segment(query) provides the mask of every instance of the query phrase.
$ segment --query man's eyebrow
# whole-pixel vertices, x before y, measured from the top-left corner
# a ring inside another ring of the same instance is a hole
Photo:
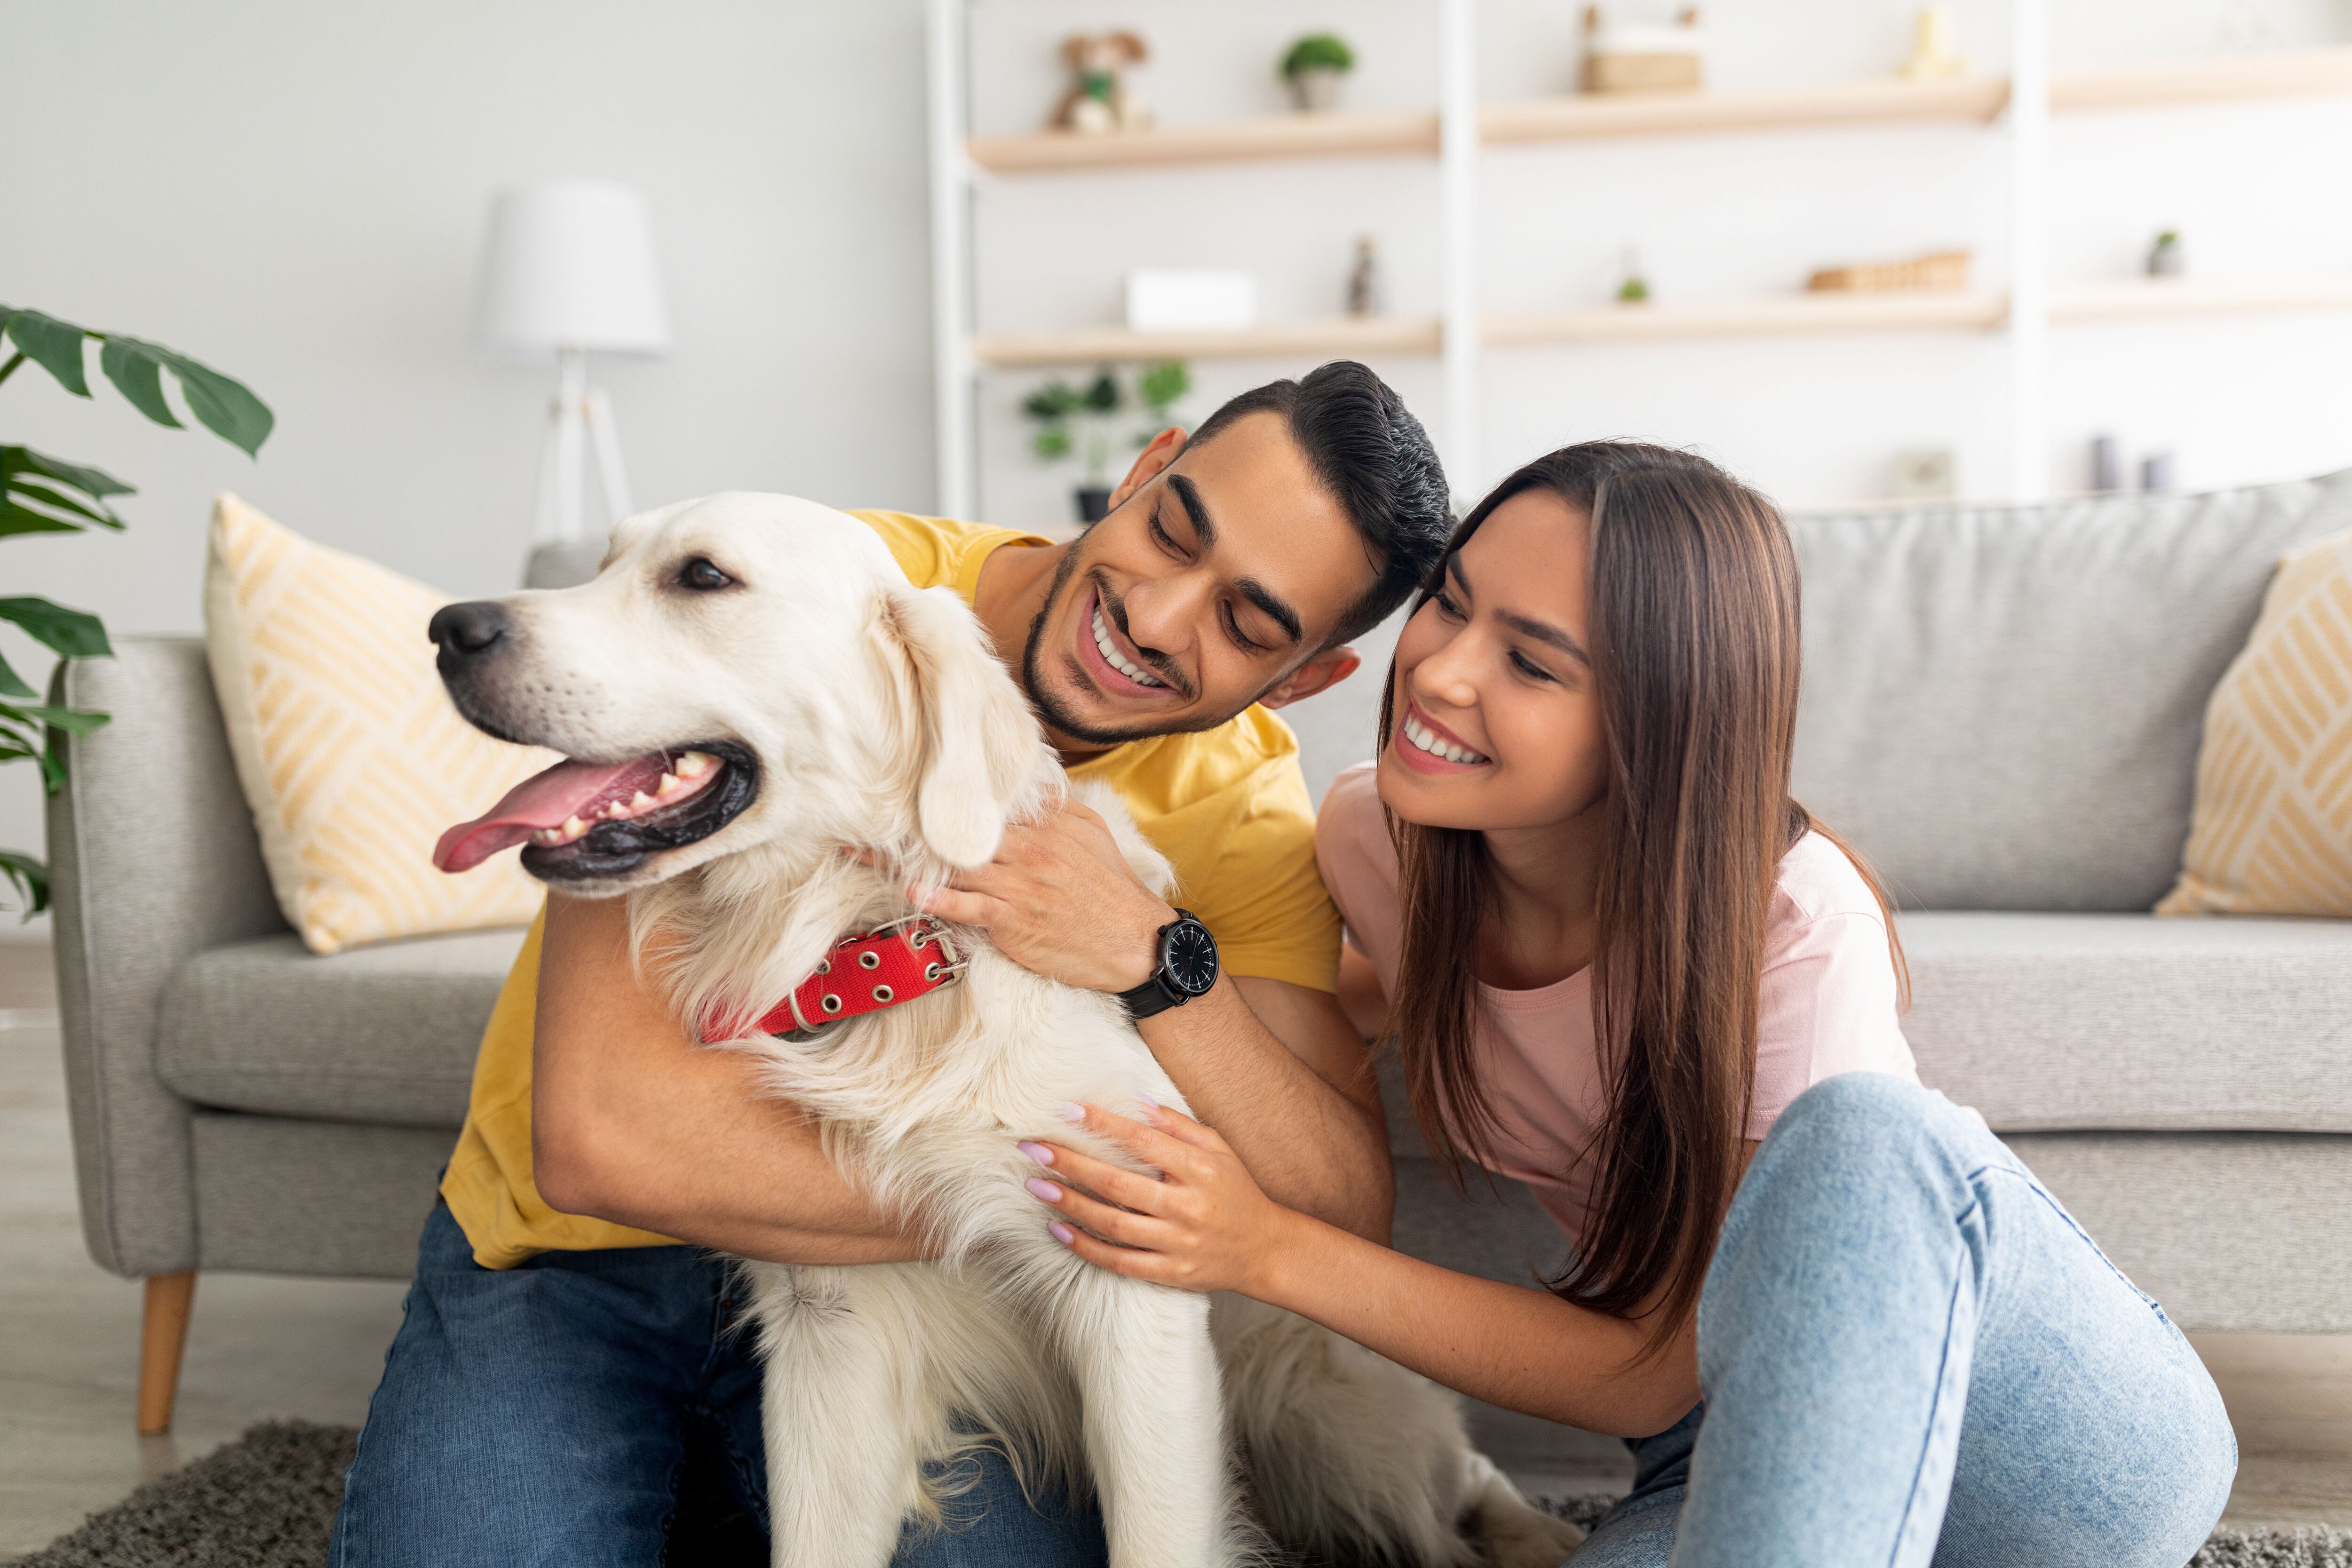
[[[1296,645],[1303,639],[1303,624],[1295,610],[1255,578],[1244,577],[1235,580],[1234,589],[1262,612],[1280,625],[1291,644]]]
[[[1202,549],[1213,548],[1217,540],[1217,530],[1194,483],[1186,475],[1172,473],[1169,477],[1169,487],[1178,497],[1189,518]]]

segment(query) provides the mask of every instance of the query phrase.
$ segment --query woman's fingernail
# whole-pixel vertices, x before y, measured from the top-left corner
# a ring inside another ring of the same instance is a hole
[[[1135,1097],[1147,1111],[1157,1113],[1162,1108],[1160,1102],[1149,1094],[1139,1091]]]
[[[1031,1177],[1025,1183],[1025,1186],[1033,1194],[1048,1203],[1058,1203],[1064,1196],[1062,1189],[1054,1184],[1040,1178]]]
[[[1058,1241],[1066,1246],[1074,1244],[1074,1233],[1068,1226],[1058,1222],[1049,1223],[1049,1231]]]
[[[1074,1123],[1083,1121],[1087,1113],[1085,1107],[1074,1102],[1065,1102],[1056,1108],[1056,1115],[1061,1119]]]
[[[1021,1142],[1016,1146],[1020,1152],[1037,1164],[1050,1166],[1054,1162],[1053,1151],[1042,1144],[1032,1142]]]

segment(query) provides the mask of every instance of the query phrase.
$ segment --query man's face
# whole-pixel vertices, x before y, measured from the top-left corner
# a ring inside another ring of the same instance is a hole
[[[1169,461],[1148,451],[1116,507],[1066,552],[1027,638],[1022,672],[1031,698],[1049,725],[1067,737],[1093,745],[1214,727],[1263,697],[1272,704],[1309,694],[1354,668],[1351,652],[1322,648],[1343,615],[1372,589],[1378,574],[1361,535],[1316,477],[1279,414],[1252,414]]]

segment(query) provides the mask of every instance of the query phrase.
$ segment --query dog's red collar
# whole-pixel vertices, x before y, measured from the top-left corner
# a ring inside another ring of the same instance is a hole
[[[845,936],[819,965],[817,971],[755,1025],[758,1031],[771,1036],[814,1030],[825,1025],[905,1004],[952,983],[966,966],[950,943],[946,925],[931,916],[915,915],[872,931]]]

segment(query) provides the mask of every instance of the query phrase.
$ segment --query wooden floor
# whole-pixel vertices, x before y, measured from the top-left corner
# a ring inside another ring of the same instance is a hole
[[[356,1424],[398,1319],[400,1287],[394,1283],[211,1276],[199,1286],[175,1433],[142,1441],[133,1432],[138,1286],[99,1271],[81,1251],[47,943],[0,940],[0,1559],[42,1544],[152,1476],[196,1458],[253,1421],[274,1415]],[[2221,1390],[2240,1436],[2242,1462],[2225,1522],[2237,1526],[2322,1522],[2352,1529],[2352,1336],[2192,1335]],[[1477,1434],[1497,1458],[1544,1490],[1622,1490],[1631,1475],[1622,1447],[1600,1437],[1579,1441],[1563,1467],[1558,1437],[1503,1418]],[[1552,1455],[1543,1466],[1514,1464],[1515,1453]]]

